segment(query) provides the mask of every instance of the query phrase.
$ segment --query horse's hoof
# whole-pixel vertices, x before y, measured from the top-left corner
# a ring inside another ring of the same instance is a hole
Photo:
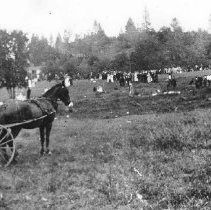
[[[11,163],[14,165],[18,163],[19,162],[15,159],[13,159]]]
[[[16,151],[14,155],[14,159],[18,157],[19,155],[20,154]]]
[[[50,155],[53,153],[49,150],[46,150],[45,154]]]
[[[40,152],[40,156],[43,156],[44,154],[44,150],[41,150]]]

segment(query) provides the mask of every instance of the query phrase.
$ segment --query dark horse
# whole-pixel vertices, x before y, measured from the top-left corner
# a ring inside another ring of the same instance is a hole
[[[41,150],[40,152],[42,156],[45,153],[50,154],[49,145],[49,141],[50,133],[55,116],[56,111],[58,106],[57,100],[59,99],[67,106],[71,106],[74,104],[70,100],[69,93],[67,87],[71,84],[65,81],[54,86],[41,96],[35,99],[28,100],[24,101],[20,101],[11,99],[7,100],[0,108],[0,124],[5,125],[10,125],[11,132],[14,138],[18,135],[21,129],[30,129],[39,128],[40,130]],[[4,140],[10,148],[13,148],[13,142],[8,138]],[[9,158],[8,157],[4,148],[1,148],[5,159]],[[46,140],[46,150],[44,150],[44,144]],[[0,138],[1,140],[1,135],[5,135],[0,133]]]

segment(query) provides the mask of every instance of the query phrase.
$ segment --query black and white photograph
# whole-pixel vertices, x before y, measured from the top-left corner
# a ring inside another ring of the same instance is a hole
[[[0,210],[174,210],[211,210],[211,0],[0,0],[0,181]]]

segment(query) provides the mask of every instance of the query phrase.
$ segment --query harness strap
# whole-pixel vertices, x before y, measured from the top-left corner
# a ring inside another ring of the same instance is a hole
[[[27,100],[31,103],[33,103],[39,107],[43,114],[44,115],[50,115],[48,114],[52,113],[52,110],[50,113],[49,110],[48,110],[43,106],[42,105],[42,104],[39,100],[35,99],[34,99]]]
[[[4,124],[4,127],[7,128],[17,127],[21,125],[27,124],[33,122],[35,122],[39,120],[43,119],[48,116],[55,113],[56,112],[50,112],[52,113],[48,113],[48,115],[41,116],[41,117],[29,120],[18,123],[6,124]],[[0,127],[2,126],[1,124]]]

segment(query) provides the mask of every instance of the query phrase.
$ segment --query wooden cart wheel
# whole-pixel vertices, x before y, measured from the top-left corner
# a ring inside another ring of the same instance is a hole
[[[15,144],[13,136],[11,132],[10,128],[8,128],[2,125],[0,125],[0,166],[4,166],[3,165],[6,167],[9,166],[9,165],[12,161],[14,157],[15,153]]]

